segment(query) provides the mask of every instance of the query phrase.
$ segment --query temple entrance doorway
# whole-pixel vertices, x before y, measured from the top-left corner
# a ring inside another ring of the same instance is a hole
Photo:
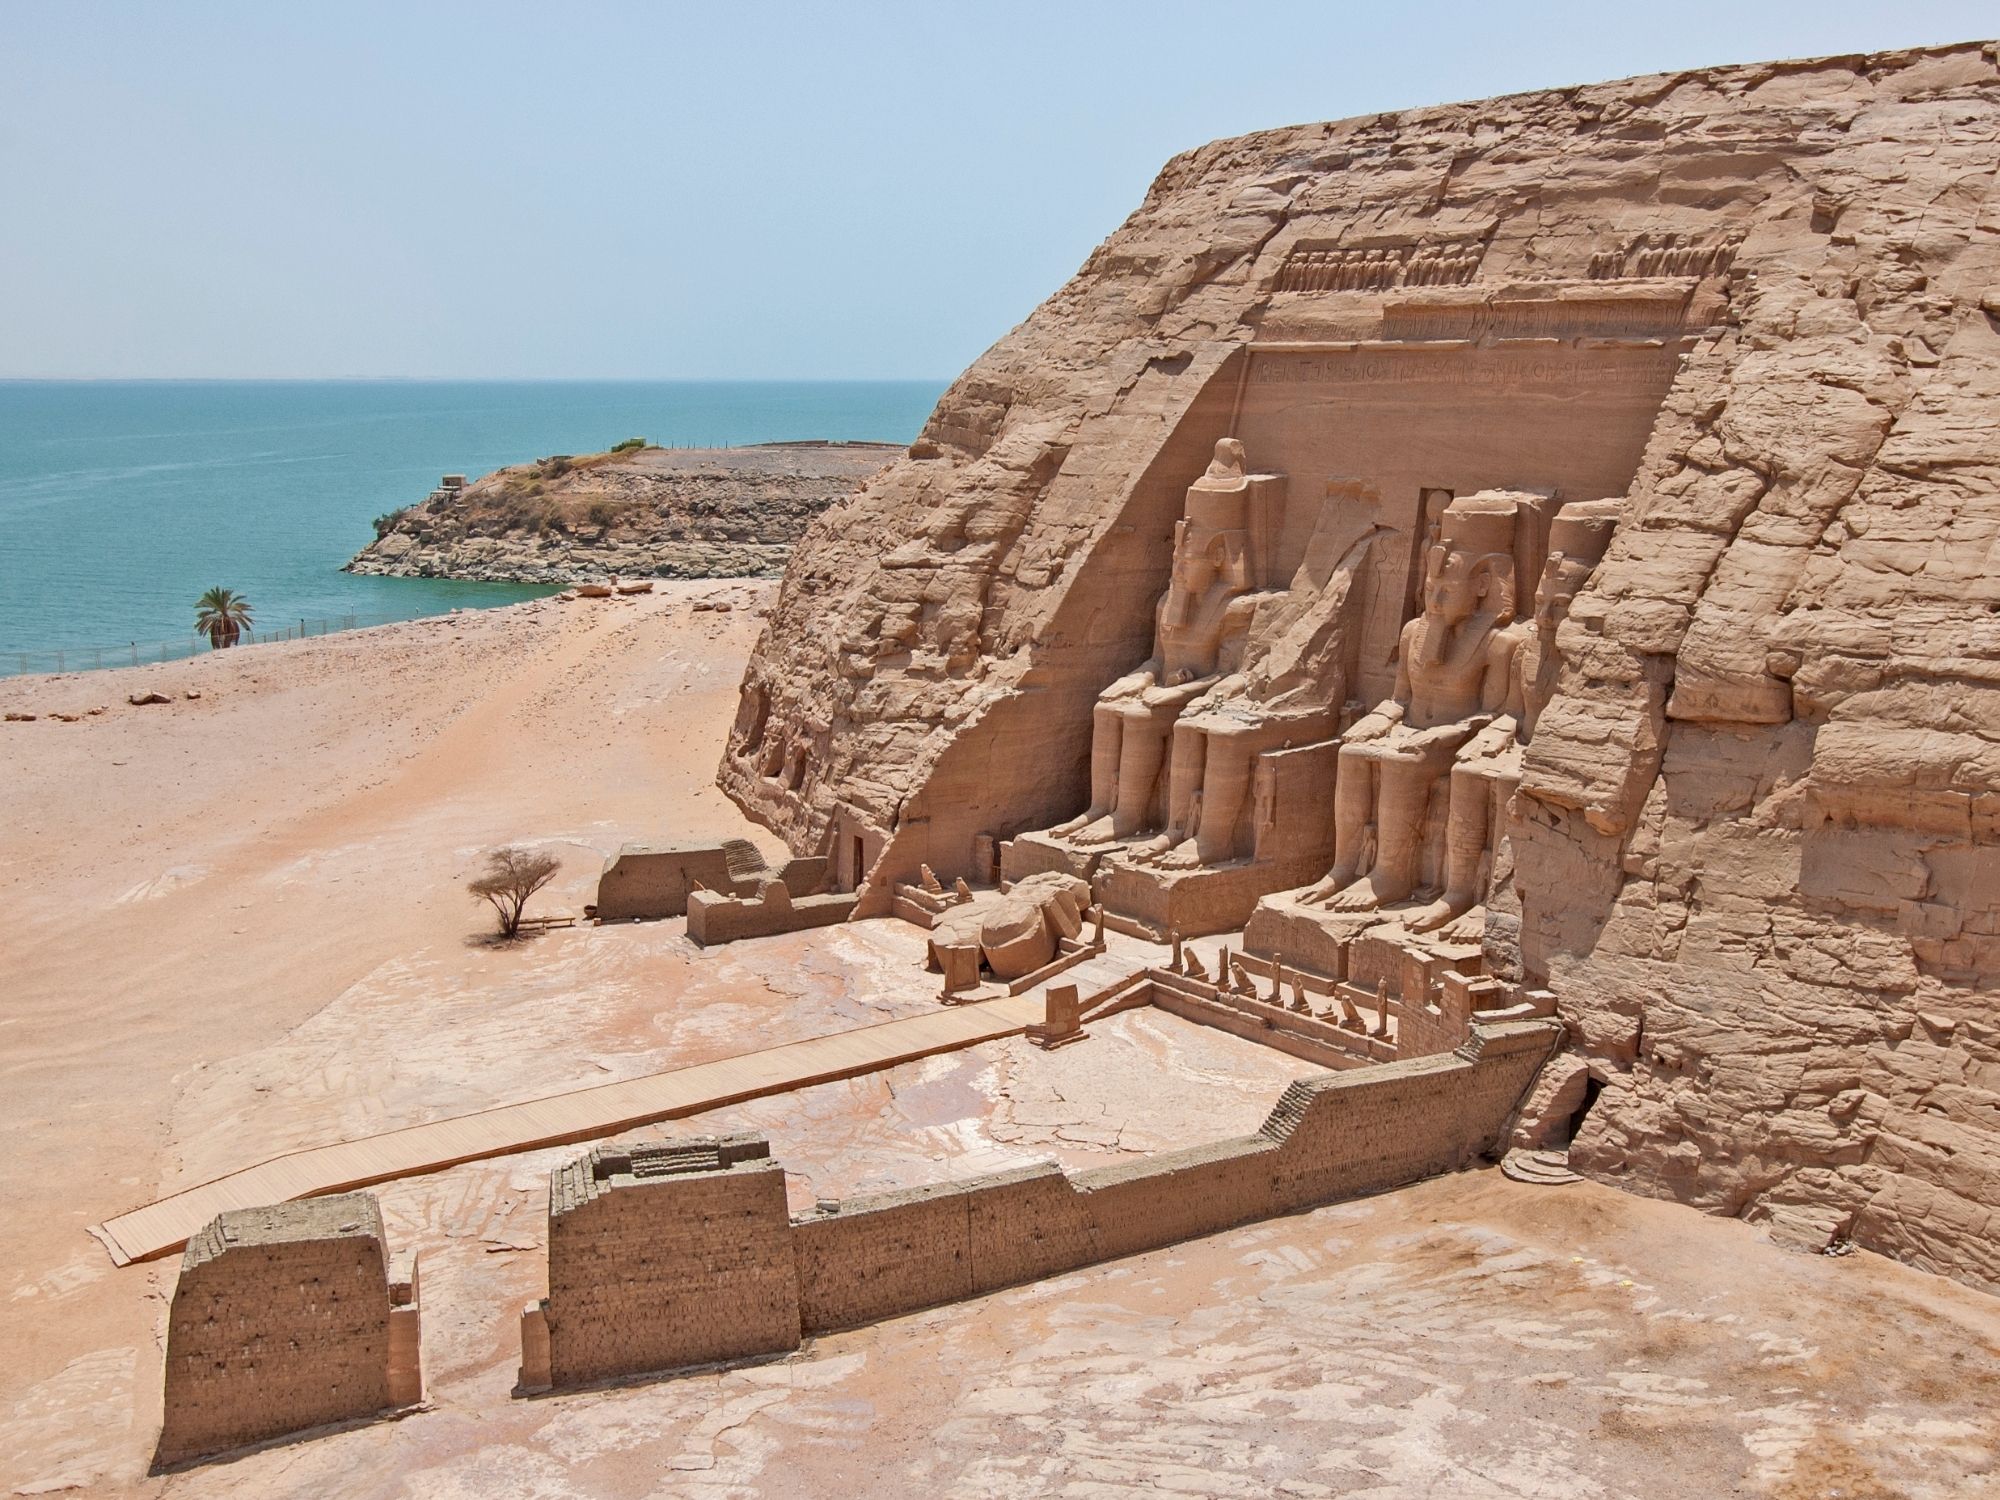
[[[1553,1132],[1550,1145],[1553,1149],[1565,1150],[1573,1143],[1583,1126],[1585,1119],[1603,1092],[1603,1084],[1594,1077],[1587,1077],[1581,1101],[1565,1121]]]

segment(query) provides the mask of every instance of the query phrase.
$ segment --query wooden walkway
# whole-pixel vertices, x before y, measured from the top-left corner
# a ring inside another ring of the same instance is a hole
[[[1037,992],[927,1013],[616,1083],[607,1084],[282,1155],[109,1219],[91,1230],[120,1266],[177,1251],[218,1212],[343,1191],[471,1161],[606,1137],[648,1123],[888,1068],[900,1063],[1017,1033],[1044,1015],[1043,995]],[[1103,955],[1082,968],[1110,968]]]

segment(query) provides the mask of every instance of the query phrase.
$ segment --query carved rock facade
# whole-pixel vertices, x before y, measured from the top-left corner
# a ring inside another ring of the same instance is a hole
[[[1423,611],[1433,530],[1461,496],[1518,495],[1537,556],[1566,508],[1610,502],[1617,528],[1560,619],[1532,733],[1484,746],[1499,786],[1480,920],[1488,974],[1554,996],[1571,1034],[1525,1129],[1573,1139],[1570,1161],[1589,1175],[1761,1222],[1806,1245],[1849,1240],[1986,1285],[2000,1284],[2000,435],[2000,78],[1991,45],[1703,71],[1275,131],[1209,145],[1170,162],[1139,209],[1071,281],[952,386],[909,455],[816,523],[792,560],[723,762],[724,788],[877,911],[920,867],[985,880],[1001,843],[1065,826],[1088,807],[1098,700],[1151,654],[1190,490],[1233,439],[1256,475],[1282,476],[1281,513],[1255,586],[1307,606],[1340,576],[1337,621],[1316,645],[1344,700],[1327,744],[1396,694],[1404,627]],[[1302,762],[1277,816],[1332,838],[1337,774]],[[1450,797],[1441,775],[1425,808],[1417,894],[1442,895]],[[1212,835],[1215,868],[1239,869],[1254,848]],[[1524,618],[1539,561],[1513,576]]]

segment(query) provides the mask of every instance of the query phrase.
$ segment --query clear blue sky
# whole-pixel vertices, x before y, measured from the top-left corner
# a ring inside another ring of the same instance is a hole
[[[1250,129],[1698,65],[1961,40],[2000,30],[1993,3],[1737,3],[1430,4],[924,3],[506,4],[0,0],[0,376],[949,377],[1051,292],[1139,201],[1156,170],[1174,152]]]

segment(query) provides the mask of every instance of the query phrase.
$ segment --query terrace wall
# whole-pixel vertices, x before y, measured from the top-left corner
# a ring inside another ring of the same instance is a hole
[[[576,1343],[550,1359],[550,1383],[559,1386],[791,1349],[806,1335],[863,1324],[1333,1201],[1385,1190],[1463,1166],[1500,1148],[1512,1114],[1555,1044],[1560,1029],[1545,1020],[1483,1026],[1456,1052],[1323,1075],[1292,1083],[1257,1134],[1069,1176],[1053,1164],[850,1200],[790,1221],[785,1214],[782,1175],[755,1137],[679,1143],[692,1167],[650,1185],[581,1161],[559,1170],[552,1195],[548,1327],[552,1350]],[[720,1165],[729,1151],[760,1154],[749,1165]],[[578,1213],[579,1188],[590,1181],[590,1215]]]

